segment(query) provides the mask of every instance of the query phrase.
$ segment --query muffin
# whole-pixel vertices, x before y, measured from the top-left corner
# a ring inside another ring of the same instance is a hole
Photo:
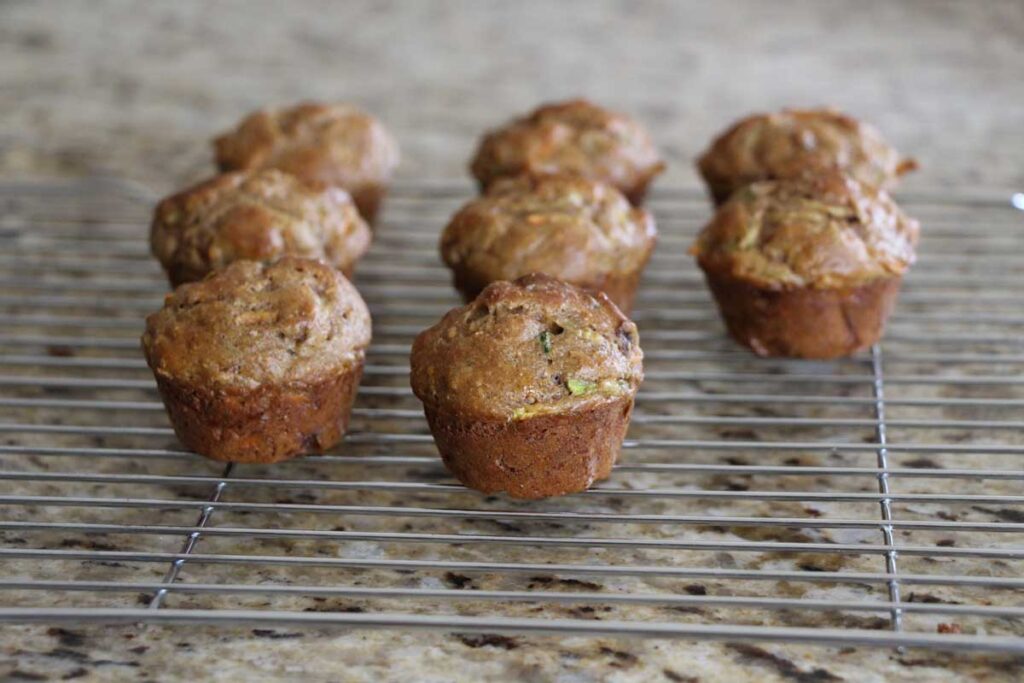
[[[665,165],[645,129],[638,123],[627,116],[609,111],[582,99],[542,106],[533,112],[485,135],[471,164],[471,171],[484,190],[499,178],[527,173],[536,174],[568,173],[608,183],[616,187],[635,204],[642,203],[651,180],[665,169]]]
[[[149,316],[141,344],[177,436],[187,448],[216,460],[244,463],[271,463],[304,453],[323,451],[338,442],[345,432],[371,335],[370,315],[357,290],[336,270],[321,262],[289,256],[271,264],[240,260],[200,282],[183,285],[167,296],[162,310]]]
[[[602,291],[625,312],[630,311],[641,275],[655,244],[656,232],[652,216],[642,208],[634,208],[619,191],[609,185],[581,177],[561,176],[525,176],[496,180],[484,196],[467,203],[452,219],[441,236],[440,249],[443,260],[453,270],[455,286],[469,302],[491,282],[514,279],[535,272],[544,273],[581,287]]]
[[[151,250],[164,268],[173,286],[197,280],[237,260],[273,260],[286,254],[323,260],[351,277],[357,260],[369,249],[371,234],[345,190],[317,183],[306,184],[292,176],[273,169],[264,169],[251,172],[235,172],[223,174],[164,199],[156,207],[151,228]]]
[[[718,137],[698,161],[698,167],[716,204],[721,204],[737,189],[755,181],[798,177],[808,171],[838,168],[862,183],[883,189],[890,189],[901,175],[918,167],[914,160],[902,157],[886,143],[875,128],[832,109],[794,110],[770,114],[757,114],[739,121]]]
[[[692,248],[731,335],[759,355],[826,359],[844,356],[869,347],[880,338],[886,320],[895,303],[903,273],[914,262],[919,223],[905,216],[884,190],[872,188],[835,170],[794,179],[757,182],[733,194],[705,227]]]
[[[411,383],[414,394],[421,400],[439,452],[449,470],[466,485],[486,493],[505,492],[513,498],[533,499],[581,491],[608,475],[619,454],[643,372],[638,330],[603,293],[592,294],[546,275],[532,274],[512,282],[500,281],[487,286],[474,302],[452,311],[416,338],[411,352]]]
[[[363,217],[370,222],[374,221],[399,157],[397,143],[377,120],[351,105],[337,104],[304,103],[290,108],[258,111],[243,119],[236,129],[215,139],[214,144],[217,163],[222,171],[276,168],[308,181],[317,181],[341,187],[349,192]]]

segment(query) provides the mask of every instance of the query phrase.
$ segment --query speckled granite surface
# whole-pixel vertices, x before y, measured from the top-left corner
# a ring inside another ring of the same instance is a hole
[[[676,185],[694,179],[689,162],[717,129],[749,111],[796,105],[835,104],[878,124],[898,147],[919,157],[924,166],[915,183],[922,185],[977,183],[1024,186],[1024,81],[1022,77],[1024,8],[1015,0],[982,2],[814,2],[497,2],[296,2],[283,13],[271,2],[231,3],[175,2],[140,8],[131,3],[105,1],[56,9],[43,3],[7,1],[0,8],[0,172],[7,174],[107,171],[164,189],[208,172],[208,138],[254,107],[304,98],[351,99],[380,115],[396,132],[404,150],[403,177],[460,177],[478,132],[546,99],[582,94],[631,112],[649,125],[673,164],[663,182]]]
[[[403,178],[460,178],[476,132],[545,98],[582,93],[635,113],[649,125],[673,163],[664,185],[693,183],[689,160],[719,126],[748,111],[788,104],[836,103],[878,123],[896,144],[925,164],[910,189],[940,185],[1024,187],[1024,43],[1024,10],[1019,3],[859,3],[639,3],[300,3],[286,15],[259,4],[73,5],[12,2],[0,5],[0,175],[7,178],[112,173],[163,191],[209,172],[207,138],[256,105],[305,97],[355,99],[382,116],[404,144]],[[708,681],[1015,680],[1024,664],[1016,657],[788,645],[350,631],[297,628],[106,627],[65,625],[5,627],[0,632],[0,675],[13,679],[253,679],[276,677],[364,681]],[[772,596],[832,600],[884,600],[884,585],[596,577],[547,574],[505,575],[250,566],[193,563],[182,572],[181,582],[382,585],[394,587]],[[877,555],[553,548],[244,538],[209,535],[199,545],[203,553],[479,561],[596,562],[776,570],[878,572],[883,562]],[[323,611],[370,610],[886,629],[885,614],[654,606],[377,600],[308,596],[204,596],[171,594],[165,605]],[[257,512],[217,512],[215,526],[299,529],[613,537],[710,542],[879,543],[877,530],[524,523]],[[227,502],[443,506],[488,509],[580,510],[580,500],[517,504],[471,495],[228,487]],[[612,496],[585,499],[587,511],[843,518],[877,516],[876,503],[646,500]],[[634,474],[610,484],[724,490],[874,490],[874,479]],[[216,475],[220,468],[192,459],[65,458],[1,453],[2,470]],[[3,545],[103,552],[174,552],[182,546],[180,535],[90,535],[55,531],[3,532]],[[166,562],[6,561],[4,578],[160,581]],[[438,466],[372,467],[308,460],[270,468],[247,468],[238,476],[348,480],[447,481]],[[196,510],[10,507],[9,520],[192,525]],[[208,486],[38,483],[6,484],[5,493],[203,500]],[[871,451],[691,452],[690,463],[873,466]],[[870,418],[869,406],[726,406],[665,403],[646,411],[709,416]],[[630,436],[749,441],[821,438],[815,429],[729,427],[696,423],[688,426],[635,425]],[[166,427],[162,412],[4,408],[1,421]],[[948,259],[956,241],[927,241],[918,283],[911,281],[901,314],[1008,312],[1006,307],[929,300],[929,262]],[[159,272],[151,263],[135,274],[140,290],[122,294],[133,305],[96,310],[126,326],[81,333],[130,340],[139,314],[159,301]],[[1018,509],[993,505],[904,503],[896,507],[900,519],[1021,522]],[[905,555],[902,572],[1021,576],[1021,561]],[[173,438],[4,433],[4,444],[174,448]],[[1019,468],[1019,454],[894,453],[896,467]],[[1021,604],[1020,592],[927,586],[904,588],[906,601]],[[639,311],[641,329],[678,327],[699,337],[683,349],[727,350],[713,316],[661,321],[653,305]],[[939,385],[890,386],[896,399],[973,397],[1024,400],[1021,386],[958,387]],[[1020,535],[901,531],[902,543],[946,548],[1012,546]],[[953,482],[902,478],[896,492],[1020,494],[1020,480]],[[891,373],[924,374],[943,370],[905,358],[929,348],[906,337],[922,322],[897,318],[888,350]],[[138,605],[148,594],[6,594],[4,604]],[[113,212],[127,222],[93,229],[138,250],[146,208],[123,201],[75,210]],[[648,362],[649,370],[776,372],[792,368],[748,360]],[[895,419],[1014,419],[1013,411],[903,406],[890,411]],[[387,209],[398,223],[419,222],[427,244],[455,203],[422,207],[413,202]],[[359,285],[388,285],[380,269],[404,239],[383,230]],[[978,443],[980,437],[962,428],[930,433],[906,427],[890,431],[892,441]],[[660,275],[648,291],[665,291],[681,261],[670,239],[651,265]],[[1022,634],[1020,620],[958,619],[965,633]],[[388,316],[388,323],[423,326],[456,299],[447,292],[415,314]],[[125,358],[126,350],[44,348],[53,357]],[[829,430],[829,439],[871,444],[873,429],[862,425]],[[76,376],[146,378],[139,366],[75,371]],[[934,633],[947,616],[919,614],[907,616],[907,628]],[[996,330],[966,323],[925,326],[937,335]],[[815,392],[780,380],[757,385],[758,393]],[[154,401],[148,390],[106,391],[109,400]],[[630,462],[665,462],[666,451],[630,451]],[[682,388],[713,393],[736,388],[698,380]],[[645,340],[649,352],[680,349],[672,338]],[[850,374],[864,367],[842,363],[810,371]],[[380,344],[408,343],[408,334],[377,332]],[[361,405],[416,408],[408,399],[389,403],[365,397]],[[999,432],[991,442],[1022,446],[1021,434]],[[700,212],[685,220],[662,230],[692,232]],[[645,391],[677,390],[679,382],[654,379]],[[21,398],[67,398],[65,394],[22,389]],[[369,383],[401,387],[405,377],[380,375]],[[677,278],[687,288],[699,282],[687,263]],[[835,395],[871,396],[862,385],[836,389]],[[402,454],[429,455],[430,444],[410,443]],[[383,452],[370,442],[348,448],[357,455]],[[355,430],[385,430],[389,425],[362,419]],[[950,229],[972,217],[955,215],[934,228]],[[42,203],[30,211],[59,213],[66,207]],[[68,372],[19,366],[17,374]],[[53,329],[18,327],[17,334],[53,333]],[[684,312],[711,313],[704,300]],[[991,374],[985,364],[956,370]],[[424,249],[423,266],[437,265]]]

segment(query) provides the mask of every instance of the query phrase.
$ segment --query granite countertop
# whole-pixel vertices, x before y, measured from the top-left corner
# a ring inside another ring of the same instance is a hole
[[[104,1],[63,5],[14,1],[0,4],[0,178],[113,175],[163,193],[211,172],[208,139],[257,106],[306,98],[357,101],[393,128],[403,148],[402,179],[465,179],[465,165],[480,131],[547,99],[583,95],[634,114],[648,125],[671,164],[662,185],[695,185],[691,160],[721,126],[748,112],[790,105],[834,104],[877,124],[894,144],[923,164],[907,188],[1024,188],[1024,6],[1019,2],[692,2],[291,2],[283,13],[277,3],[208,3],[186,0],[157,6]],[[355,681],[714,681],[1013,680],[1024,666],[1019,657],[762,644],[255,627],[95,626],[6,626],[0,633],[0,679],[255,680],[262,676]],[[542,575],[500,580],[443,574],[415,583],[422,588],[517,589],[540,586],[569,591],[677,590],[665,580],[580,580]],[[262,601],[261,596],[204,598],[177,595],[168,604],[304,610],[414,609],[399,602],[361,603],[301,596]],[[79,578],[160,581],[167,565],[135,567],[53,562],[41,577],[37,565],[9,562],[6,578]],[[656,528],[642,532],[658,538],[842,542],[861,542],[860,532],[738,529],[686,531]],[[102,550],[165,551],[181,539],[5,534],[2,543]],[[220,566],[189,569],[184,581],[331,583],[330,569],[283,573],[279,568]],[[544,607],[540,614],[557,618],[726,619],[722,612],[610,606],[598,613],[566,605]],[[751,610],[731,613],[749,623],[821,627],[884,628],[872,614],[769,615]],[[531,549],[406,546],[404,558],[528,561]],[[341,553],[331,544],[268,540],[253,549],[244,539],[208,538],[202,540],[206,552]],[[161,461],[97,463],[97,472],[217,474],[212,464]],[[849,509],[825,502],[810,509],[794,504],[715,508],[727,514],[844,515]],[[878,557],[803,556],[805,570],[879,571]],[[861,587],[778,584],[789,598],[867,599]],[[271,502],[352,502],[341,492],[244,492],[245,500]],[[194,511],[133,510],[115,518],[133,524],[194,524]],[[251,476],[324,477],[329,469],[311,461],[249,472]],[[704,566],[747,567],[748,558],[722,553],[687,558]],[[490,522],[471,526],[474,533],[568,533],[554,528],[506,528]],[[865,462],[836,453],[807,455],[799,464],[861,465]],[[971,509],[961,519],[1013,521],[1014,510]],[[381,544],[352,542],[343,551],[354,557],[388,556]],[[960,463],[966,467],[1020,467],[1015,455]],[[413,519],[412,531],[455,532],[465,526]],[[137,495],[129,487],[101,484],[82,489],[89,495]],[[404,577],[368,571],[359,580],[407,587]],[[286,521],[294,528],[323,527],[322,516],[295,514]],[[920,601],[954,601],[956,594],[940,588],[917,591]],[[167,486],[144,495],[196,498],[196,490]],[[424,500],[381,493],[370,504],[420,504]],[[21,463],[3,456],[0,469],[52,467],[41,459]],[[61,412],[15,413],[21,421],[59,421]],[[684,587],[692,595],[727,588],[710,579]],[[1019,494],[1019,481],[993,482],[986,492]],[[30,519],[69,520],[68,510],[45,508]],[[63,490],[56,484],[25,484],[24,492],[53,495]],[[764,557],[762,566],[789,569],[801,558]],[[903,512],[927,520],[945,509],[921,505]],[[273,523],[251,515],[223,519],[224,525]],[[502,607],[502,615],[537,616],[526,604]],[[444,501],[453,505],[492,505],[467,494]],[[907,571],[929,571],[928,558],[906,558]],[[707,512],[698,502],[674,504],[672,513]],[[486,614],[494,605],[467,601],[463,613]],[[18,444],[54,444],[58,436],[25,436]],[[951,540],[921,532],[908,541],[944,544]],[[628,503],[612,499],[591,509],[618,512]],[[135,417],[140,425],[165,425],[159,413]],[[363,521],[360,529],[392,529],[387,519]],[[606,536],[629,536],[636,528],[601,528]],[[742,482],[706,479],[706,488],[741,486]],[[850,429],[846,440],[871,439],[871,430]],[[439,468],[413,473],[431,482],[444,476]],[[1011,574],[1020,567],[993,562],[990,572]],[[380,474],[355,468],[345,475],[368,480]],[[731,436],[693,427],[692,438]],[[120,595],[116,603],[137,607],[140,596]],[[975,534],[972,545],[1007,541]],[[618,561],[666,559],[652,552]],[[849,416],[825,406],[815,416]],[[144,206],[122,214],[145,221]],[[1005,389],[1005,398],[1024,398],[1019,387]],[[96,445],[154,446],[154,441],[101,444]],[[572,562],[570,550],[546,556]],[[915,492],[949,491],[923,483]],[[111,519],[90,511],[83,522]],[[67,445],[93,443],[67,436]],[[558,501],[536,505],[567,509]]]
[[[162,191],[210,172],[208,139],[255,107],[307,98],[353,100],[380,116],[397,134],[403,149],[402,177],[461,177],[479,132],[548,99],[583,95],[632,113],[649,126],[672,164],[663,184],[693,184],[691,161],[717,130],[746,113],[785,106],[836,105],[877,124],[899,148],[918,157],[923,165],[913,184],[1024,186],[1024,81],[1022,77],[1024,10],[1019,2],[863,2],[852,8],[840,2],[697,2],[349,2],[342,9],[329,2],[294,2],[287,13],[275,12],[272,3],[246,3],[246,7],[189,1],[144,8],[107,1],[56,10],[25,1],[0,5],[0,175],[110,173],[136,180]]]

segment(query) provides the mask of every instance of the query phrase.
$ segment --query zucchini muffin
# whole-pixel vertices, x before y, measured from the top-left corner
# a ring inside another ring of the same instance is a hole
[[[442,235],[440,249],[443,260],[453,270],[455,287],[462,292],[467,301],[474,299],[490,282],[514,279],[535,272],[548,274],[581,287],[605,292],[622,310],[629,313],[643,269],[655,245],[656,231],[652,216],[642,208],[634,208],[619,191],[609,185],[580,177],[562,176],[523,176],[495,181],[485,195],[468,203],[454,216]]]
[[[271,264],[240,260],[200,282],[183,285],[167,296],[163,309],[149,316],[141,344],[176,433],[186,447],[212,459],[243,463],[271,463],[309,452],[320,452],[336,444],[345,432],[371,335],[371,319],[360,294],[338,271],[318,261],[288,257]]]
[[[625,115],[609,111],[583,99],[544,105],[529,114],[485,135],[471,164],[471,171],[484,190],[499,178],[525,173],[538,174],[568,173],[608,183],[616,187],[635,204],[641,203],[652,180],[665,169],[665,165],[645,129],[638,123]]]
[[[318,183],[306,184],[292,176],[273,169],[250,172],[235,172],[223,174],[164,199],[156,207],[151,228],[151,250],[164,268],[173,286],[197,280],[237,260],[273,260],[286,254],[323,260],[351,277],[357,260],[369,249],[371,234],[345,190]]]
[[[753,115],[739,121],[719,136],[699,159],[698,166],[716,204],[721,204],[737,189],[755,181],[798,177],[808,171],[836,168],[843,171],[862,183],[882,189],[891,189],[899,177],[917,167],[915,160],[901,157],[881,136],[876,129],[836,110],[826,108],[806,110],[784,110],[778,113]]]
[[[276,168],[308,181],[317,181],[341,187],[349,192],[363,217],[370,223],[374,221],[399,158],[397,143],[378,120],[350,105],[340,104],[303,103],[289,108],[257,111],[244,118],[236,129],[214,139],[216,161],[222,171]]]
[[[884,190],[871,188],[835,170],[798,179],[758,182],[734,193],[706,226],[691,249],[703,271],[731,336],[760,355],[827,359],[848,355],[871,346],[880,338],[886,320],[895,303],[903,274],[914,261],[919,223],[905,216]]]
[[[632,412],[634,397],[643,377],[642,356],[637,329],[603,293],[592,294],[546,275],[533,274],[513,282],[501,281],[489,285],[474,302],[452,311],[416,338],[411,353],[411,381],[413,392],[421,400],[439,452],[449,470],[466,485],[487,493],[504,492],[515,498],[535,499],[581,491],[608,475],[618,457]]]

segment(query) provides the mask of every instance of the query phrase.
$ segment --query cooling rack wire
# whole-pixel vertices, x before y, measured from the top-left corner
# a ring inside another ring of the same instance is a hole
[[[438,231],[471,189],[459,182],[408,183],[395,188],[357,282],[374,316],[374,339],[349,438],[329,455],[270,466],[221,466],[179,450],[137,346],[143,316],[160,305],[166,282],[146,251],[150,193],[110,179],[0,183],[0,622],[155,622],[274,624],[801,642],[826,645],[899,646],[1024,652],[1024,376],[1024,309],[1024,212],[1024,197],[921,192],[900,199],[923,224],[923,243],[884,342],[859,357],[827,363],[756,359],[727,340],[686,247],[707,216],[707,202],[697,190],[661,189],[650,201],[662,235],[634,312],[646,354],[646,375],[624,454],[611,479],[585,494],[528,504],[466,491],[445,475],[406,379],[411,337],[458,302],[435,252]]]

